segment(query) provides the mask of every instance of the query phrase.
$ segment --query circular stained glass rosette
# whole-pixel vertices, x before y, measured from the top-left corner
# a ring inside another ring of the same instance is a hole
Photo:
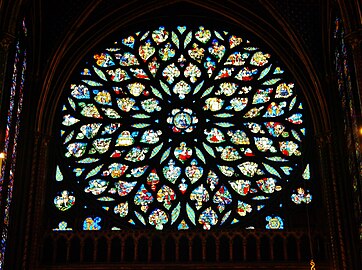
[[[75,185],[86,194],[85,199],[104,209],[106,216],[111,214],[115,226],[130,224],[164,229],[172,227],[181,229],[197,227],[204,229],[243,222],[266,206],[271,199],[282,193],[301,158],[301,147],[305,132],[303,125],[303,107],[296,94],[296,87],[285,75],[283,70],[269,53],[263,51],[244,38],[222,31],[215,31],[202,27],[191,29],[184,27],[170,28],[161,27],[144,32],[138,32],[118,40],[105,49],[96,53],[83,65],[80,73],[71,82],[67,98],[63,106],[61,136],[66,167],[76,180],[69,181],[69,185]]]

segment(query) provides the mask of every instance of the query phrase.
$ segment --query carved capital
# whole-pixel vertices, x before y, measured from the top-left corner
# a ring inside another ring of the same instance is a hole
[[[2,33],[0,37],[0,49],[4,51],[8,51],[9,46],[14,42],[15,38],[16,37],[8,33]]]

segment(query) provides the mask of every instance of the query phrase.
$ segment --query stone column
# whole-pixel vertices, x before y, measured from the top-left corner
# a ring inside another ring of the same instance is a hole
[[[328,224],[328,228],[325,232],[328,236],[328,242],[330,249],[330,254],[331,258],[329,258],[332,268],[338,270],[347,270],[347,263],[345,243],[345,238],[343,232],[343,228],[341,212],[342,211],[340,190],[343,183],[344,178],[336,165],[340,162],[340,157],[338,153],[336,143],[334,140],[335,138],[331,132],[327,132],[323,134],[319,134],[315,137],[318,152],[321,187],[323,199],[326,210],[326,216]]]

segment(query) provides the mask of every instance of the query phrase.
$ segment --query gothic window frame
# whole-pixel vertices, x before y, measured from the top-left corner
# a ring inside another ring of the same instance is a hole
[[[304,201],[302,200],[307,200],[304,202],[310,202],[308,201],[308,197],[307,195],[310,189],[311,189],[310,184],[310,179],[309,181],[310,176],[303,176],[304,172],[306,172],[305,168],[306,168],[307,164],[309,167],[309,163],[305,160],[309,160],[308,155],[304,154],[306,153],[306,148],[307,146],[309,148],[310,143],[310,139],[312,130],[308,125],[309,124],[305,124],[305,128],[308,129],[309,134],[305,137],[305,141],[304,145],[306,145],[306,147],[305,146],[301,147],[301,148],[303,152],[302,155],[304,156],[300,158],[299,164],[300,168],[298,168],[298,172],[294,177],[298,180],[294,180],[285,185],[286,186],[285,190],[286,188],[285,194],[278,196],[281,199],[282,203],[278,201],[275,199],[270,200],[270,204],[274,206],[268,206],[275,210],[275,212],[267,215],[264,215],[262,220],[260,220],[256,221],[257,218],[255,213],[260,213],[255,208],[252,217],[249,221],[238,225],[234,225],[234,227],[239,226],[241,227],[239,228],[256,228],[254,227],[261,228],[281,229],[283,228],[282,223],[283,223],[283,219],[285,219],[288,217],[284,217],[285,215],[281,209],[280,211],[280,204],[284,204],[284,210],[285,209],[289,209],[287,210],[289,213],[294,210],[292,209],[298,209],[295,207],[299,207],[299,205],[293,205],[291,200],[294,198],[295,203],[300,203]],[[163,116],[159,116],[165,121],[162,122],[166,125],[168,125],[169,130],[167,134],[171,134],[175,135],[179,137],[178,142],[180,143],[184,142],[181,140],[180,142],[180,136],[175,133],[179,133],[183,136],[187,136],[189,132],[190,133],[194,133],[195,129],[201,129],[196,125],[200,123],[193,123],[193,121],[197,121],[203,117],[201,116],[203,111],[201,110],[191,109],[190,112],[186,106],[180,107],[181,108],[177,108],[169,109],[167,113],[167,117]],[[151,93],[152,96],[159,98],[159,100],[163,100],[165,108],[169,106],[166,101],[165,103],[164,97],[178,98],[178,101],[184,101],[187,99],[183,96],[190,95],[191,90],[187,93],[180,93],[180,91],[176,93],[171,92],[173,91],[172,87],[174,87],[176,82],[172,82],[170,83],[164,80],[163,84],[158,84],[157,87],[147,87],[148,95]],[[55,217],[53,221],[51,225],[54,230],[69,230],[72,228],[75,230],[82,230],[82,228],[81,224],[85,222],[85,224],[88,217],[88,221],[93,223],[94,225],[95,218],[99,216],[97,215],[103,211],[102,209],[98,209],[93,212],[88,212],[88,214],[85,214],[82,217],[78,216],[79,220],[77,220],[78,224],[74,224],[69,227],[71,228],[69,228],[65,226],[64,228],[64,223],[60,226],[58,226],[58,222],[60,222],[64,221],[56,217],[58,215],[54,215],[57,211],[53,204],[50,208],[53,208],[49,211],[54,212],[50,215]],[[82,192],[86,187],[83,186],[82,188],[75,188],[72,194],[67,194],[67,195],[69,199],[69,195],[71,196],[75,196],[76,200],[74,207],[70,207],[69,210],[65,211],[60,211],[61,215],[65,218],[69,220],[73,219],[72,215],[76,213],[79,213],[79,211],[84,211],[84,213],[86,213],[91,206],[95,204],[94,202],[90,203],[89,204],[86,209],[82,207],[77,205],[79,198],[83,198],[92,196],[90,194],[80,195]],[[59,180],[60,176],[59,171],[62,171],[63,177],[63,179],[74,179],[74,174],[73,176],[68,172],[64,172],[64,164],[60,163],[59,162],[57,169],[56,168],[57,172],[53,177],[52,181],[56,183],[56,185],[61,186],[56,190],[52,190],[50,196],[54,199],[59,201],[62,197],[61,192],[68,189],[64,186],[64,184],[63,180]],[[194,207],[189,204],[186,204],[185,200],[188,200],[184,198],[182,201],[185,205],[183,209],[181,211],[183,215],[184,216],[188,218],[188,226],[194,224],[194,227],[199,229],[209,229],[210,226],[207,226],[207,223],[205,228],[205,223],[204,221],[204,225],[198,225],[198,218],[195,218],[193,223],[192,220],[192,216],[196,214],[200,215],[201,212],[198,212],[199,209],[195,209]],[[279,65],[284,67],[282,69],[284,70],[287,79],[290,79],[290,74],[282,64],[281,61],[277,60],[276,54],[270,49],[261,42],[255,37],[246,32],[245,31],[246,34],[240,36],[244,36],[242,38],[250,37],[253,40],[251,44],[256,44],[259,49],[267,54],[271,53],[271,59],[274,59],[277,64],[275,66],[273,61],[273,68],[274,68]],[[196,148],[192,148],[193,152],[192,153],[193,157],[196,157],[196,159],[198,162],[197,166],[200,166],[200,162],[202,164],[202,157],[203,155],[205,160],[205,155],[209,155],[213,152],[215,156],[217,152],[215,149],[209,150],[211,149],[206,146],[206,148],[203,144],[202,146],[197,143],[197,144]],[[133,214],[133,218],[129,218],[134,221],[133,222],[137,221],[138,225],[142,223],[144,223],[148,224],[149,228],[153,227],[147,223],[150,223],[148,219],[151,214],[148,209],[149,208],[146,208],[147,216],[142,213],[142,209],[135,207],[130,207],[129,212],[131,211],[135,211],[136,210],[138,214]],[[203,96],[202,91],[207,91],[211,86],[205,88],[204,84],[200,86],[201,83],[201,79],[200,79],[196,76],[195,75],[196,81],[192,86],[193,86],[193,93],[199,97],[201,96],[205,100],[210,97],[210,93],[215,93],[211,89],[209,94]],[[195,36],[193,36],[188,45],[185,46],[184,50],[184,54],[187,54],[188,58],[190,58],[190,63],[194,63],[192,64],[197,67],[201,70],[204,66],[198,67],[198,61],[197,58],[192,58],[188,52],[190,50],[193,43],[197,42],[202,45],[203,44],[201,40],[197,40]],[[173,42],[172,32],[170,29],[169,33],[169,37],[164,41],[160,42],[160,46],[152,37],[152,34],[149,35],[150,40],[154,43],[157,48],[155,54],[160,54],[161,46],[168,42]],[[276,170],[271,166],[267,164],[266,166],[263,164],[262,167],[264,174],[266,171],[269,176],[278,177],[276,176],[284,171],[280,169],[280,168]],[[178,229],[176,225],[180,224],[182,220],[178,219],[172,220],[172,213],[176,209],[177,205],[172,205],[172,210],[173,211],[168,213],[167,212],[168,219],[168,223],[170,223],[170,219],[174,223],[172,225],[174,229]],[[190,123],[185,127],[183,127],[180,123],[179,126],[176,124],[175,118],[181,115],[186,116],[188,119]],[[165,166],[165,161],[171,161],[170,156],[171,156],[173,156],[173,161],[179,162],[180,164],[178,165],[183,166],[184,163],[173,153],[175,151],[170,151],[168,155],[169,155],[169,157],[165,158],[161,163]],[[91,53],[87,54],[90,55],[86,59],[85,61],[91,62],[93,57],[98,53],[99,54],[100,53],[99,48],[101,46],[107,42],[107,41],[98,46],[98,44],[95,49],[92,49]],[[153,152],[153,150],[149,150],[148,156],[149,155],[154,153],[154,157],[156,157],[161,158],[159,157],[162,153],[164,154],[166,153],[168,148],[163,145],[162,145],[158,151],[161,151],[159,152]],[[107,227],[107,229],[112,229],[113,226],[116,230],[118,227],[109,225],[113,221],[114,217],[104,221],[103,219],[102,228]],[[211,33],[212,37],[207,41],[206,42],[205,49],[207,52],[207,49],[212,48],[213,44],[212,43],[212,38],[218,38],[214,32]],[[70,104],[72,103],[71,101],[69,105],[69,98],[67,101],[68,96],[62,98],[62,104],[68,103],[67,107],[68,106],[67,110],[69,110],[69,107],[76,106],[75,103],[76,99],[73,98],[75,97],[71,97],[73,100],[74,105]],[[97,70],[99,74],[104,74],[102,75],[97,75],[100,76],[108,76],[105,71],[104,69],[102,72],[102,66],[93,65],[97,67],[95,69],[93,68],[92,72],[97,72]],[[262,70],[266,74],[264,74],[263,78],[259,78],[264,80],[261,81],[267,81],[264,77],[268,78],[268,76],[270,76],[271,69],[267,72],[265,71],[268,67],[270,65],[266,64],[266,67],[262,66]],[[153,191],[151,186],[144,186],[148,188],[148,193],[152,193],[154,202],[157,201],[157,192]],[[129,92],[127,97],[133,97],[131,98],[142,96],[144,92],[138,93],[133,93],[133,94]],[[211,195],[213,196],[209,196],[209,200],[212,204],[212,198],[215,197],[216,190],[211,190],[209,187],[208,192],[213,194]],[[151,63],[149,61],[151,57],[144,59],[141,58],[143,57],[137,56],[137,60],[142,64],[142,60],[148,61],[147,64]],[[298,89],[298,99],[306,104],[306,103],[303,98],[300,89]],[[162,68],[164,70],[165,66],[170,64],[170,63],[166,61],[165,62],[161,62],[160,69]],[[122,31],[120,35],[118,36],[122,36],[127,37],[128,35],[124,33],[128,32],[131,34],[135,32],[129,31]],[[130,229],[142,227],[142,226],[138,226],[132,227],[133,226],[128,226],[124,225],[119,227],[124,228],[128,228]],[[208,75],[204,71],[204,74],[200,76],[205,82],[208,78]],[[219,96],[224,98],[228,101],[230,102],[230,99],[226,98],[228,97],[224,92],[217,96]],[[309,113],[304,110],[303,115],[304,121],[305,119],[309,120],[308,114]],[[67,134],[62,137],[63,136],[55,135],[58,136],[57,138],[57,142],[59,138],[59,141],[63,139],[68,136],[70,132],[67,133]],[[141,189],[140,188],[142,184],[136,182],[136,186],[134,191],[130,191],[131,193],[139,189]],[[218,34],[222,36],[223,36],[225,40],[227,38],[227,34],[223,34],[220,30],[216,29],[217,32],[218,30]],[[184,82],[186,79],[186,77],[185,73],[186,67],[181,68],[183,69],[180,68],[183,74]],[[201,130],[205,130],[208,121],[204,120]],[[150,80],[155,79],[152,77],[152,73],[148,70],[146,73],[150,79]],[[181,36],[185,39],[188,31],[188,30],[183,34],[175,34],[180,37]],[[61,125],[56,125],[56,129],[55,134],[59,133],[60,128],[61,130]],[[242,31],[240,30],[236,31],[232,29],[228,32],[232,33],[241,33]],[[205,107],[209,106],[208,111],[212,105],[210,105],[212,102],[213,104],[214,100],[210,100],[210,103],[208,106],[205,102],[204,107]],[[192,26],[191,28],[194,34],[195,33],[199,30],[198,27],[193,28]],[[130,71],[131,67],[127,67],[128,77],[132,76]],[[181,54],[180,52],[176,52],[176,56],[173,57],[178,59]],[[171,150],[175,150],[178,147],[182,147],[181,145],[177,146],[178,145],[172,145],[173,149]],[[231,226],[219,227],[215,226],[213,228],[220,229],[227,228]],[[92,226],[94,227],[89,227],[87,228],[93,230],[99,228],[96,226]],[[227,118],[227,113],[224,113],[224,115],[219,117],[222,119],[223,118]],[[91,172],[91,169],[89,169],[83,174],[88,174],[88,176]],[[205,180],[205,172],[209,169],[205,169],[203,174],[202,179]],[[234,209],[238,207],[236,206],[235,205],[235,200],[237,201],[239,200],[234,199],[234,202],[232,202]],[[170,28],[174,27],[173,28],[173,32],[174,34],[177,30],[175,26],[171,26]],[[217,72],[213,72],[215,73],[212,73],[212,78],[216,79],[215,78]],[[249,102],[245,107],[245,108],[252,109],[250,106]],[[139,77],[134,81],[136,82],[140,82],[142,81]],[[158,228],[156,224],[156,228],[158,229],[162,229],[163,228],[162,223]],[[253,54],[252,53],[248,56],[248,60],[249,62]],[[80,69],[83,64],[79,64],[79,68],[77,68],[78,72],[80,72]],[[236,52],[235,49],[233,50],[227,50],[227,53],[232,52]],[[159,191],[162,184],[158,184],[157,191]],[[147,171],[148,175],[152,170],[153,169],[148,168],[147,167],[148,173]],[[226,217],[224,222],[228,220],[229,223],[230,221],[230,217]],[[139,139],[141,138],[142,134],[138,134],[136,137]],[[161,176],[161,178],[163,177],[161,171],[161,169],[158,169],[160,171],[158,172]],[[214,212],[217,212],[217,208],[215,207],[213,208],[212,208]],[[192,162],[195,158],[188,159],[189,162]],[[185,178],[186,174],[183,174],[183,178],[187,180],[192,180]],[[218,218],[218,224],[220,224],[220,220],[222,220],[222,218]],[[218,59],[216,57],[215,54],[213,59],[214,61]],[[220,67],[218,70],[216,66],[217,71],[221,72],[222,70]],[[60,112],[60,115],[64,116],[67,115],[61,112]],[[173,185],[172,188],[173,186],[174,192],[175,190],[177,185]],[[236,67],[239,73],[240,70],[241,72],[240,67]],[[172,129],[176,128],[179,131],[175,132]],[[263,102],[270,105],[270,101],[265,101],[267,102]],[[105,171],[105,167],[106,167],[108,166],[106,166],[102,167],[103,172]],[[131,203],[134,203],[134,199],[130,199]],[[146,38],[142,40],[143,43],[148,39]],[[254,96],[256,95],[255,90],[254,88],[251,92],[255,92]],[[200,132],[199,131],[198,135],[202,135],[204,133]],[[112,140],[116,140],[118,138],[112,137]],[[251,222],[253,221],[258,225],[256,226]],[[258,77],[261,77],[262,72],[260,72]],[[265,108],[261,109],[262,112],[265,112]],[[63,149],[59,152],[63,151],[63,155],[65,153],[64,149]],[[147,179],[143,179],[145,185]],[[171,45],[176,46],[177,46],[175,42]],[[193,77],[189,76],[188,75],[187,79],[189,79]],[[212,143],[206,141],[207,144],[211,144],[212,146]],[[257,121],[257,125],[258,123],[262,123],[262,121]],[[225,124],[222,124],[224,127],[220,127],[225,129]],[[275,139],[276,142],[281,142],[277,139]],[[73,77],[70,79],[70,83],[71,82],[74,77]],[[276,92],[276,88],[271,92]],[[157,169],[155,165],[153,165],[154,169]],[[57,177],[59,181],[54,181]],[[261,182],[261,187],[263,187],[263,182]],[[219,163],[223,165],[224,165],[225,162]],[[154,29],[154,27],[149,27],[150,29]],[[138,51],[138,45],[135,51]],[[232,71],[234,72],[233,76],[235,76],[236,72]],[[240,156],[240,150],[237,150]],[[109,166],[112,165],[112,161],[111,163],[110,161]],[[229,213],[227,212],[230,210],[228,210],[223,213]],[[88,66],[92,68],[92,64]],[[115,94],[111,94],[113,98]],[[173,109],[174,110],[178,110],[173,113]],[[264,132],[268,130],[264,128]],[[250,130],[248,134],[252,134]],[[233,189],[229,187],[229,190],[233,190]],[[188,191],[187,195],[191,195]],[[114,209],[110,209],[107,211],[111,211]],[[113,38],[117,35],[112,35]],[[114,55],[114,52],[109,53]],[[294,140],[298,140],[294,137],[293,141]],[[198,188],[194,186],[193,189],[194,189]],[[109,190],[109,187],[106,187],[107,190]],[[224,123],[221,121],[219,121],[219,123]],[[68,139],[72,141],[73,138]],[[287,201],[291,203],[288,205]],[[163,206],[161,206],[157,208],[159,209]],[[224,61],[225,64],[225,56],[223,61]],[[293,135],[293,136],[297,136],[298,132],[297,131],[297,135]],[[258,164],[261,165],[262,161]],[[234,189],[233,193],[236,194]],[[195,89],[198,89],[196,93]],[[235,94],[235,92],[231,95],[231,96]],[[268,97],[268,95],[267,95],[263,97]],[[140,108],[141,108],[140,104],[138,104]],[[137,114],[141,116],[141,113]],[[63,119],[58,122],[60,122],[65,119]],[[133,124],[129,123],[127,124],[131,125]],[[271,135],[267,136],[265,137],[270,137]],[[208,160],[211,160],[208,156]],[[191,183],[192,186],[195,183]],[[204,210],[205,212],[205,208],[201,208]],[[223,214],[223,217],[227,215]],[[129,151],[130,147],[126,152]],[[256,174],[257,171],[253,172]],[[171,228],[165,228],[168,229],[173,229]],[[293,106],[299,106],[297,105],[299,104],[295,105]],[[104,118],[105,115],[102,114]],[[225,150],[226,146],[226,144],[224,148]],[[254,146],[254,149],[258,149],[256,148]],[[127,163],[130,164],[131,161]],[[96,184],[101,184],[100,182]],[[176,182],[178,183],[176,184],[182,184],[180,183]],[[193,212],[195,214],[192,214],[192,210]],[[141,44],[136,44],[139,45],[143,45]],[[75,75],[73,76],[78,76],[79,75]],[[147,122],[148,125],[148,121],[143,121]],[[152,164],[157,164],[158,163],[154,163]],[[242,111],[244,108],[240,110]],[[144,119],[146,118],[142,118],[140,119]],[[288,136],[292,136],[291,134]],[[258,136],[262,136],[264,135],[260,135]],[[59,156],[56,158],[60,158]],[[58,168],[60,168],[59,170],[58,172]],[[234,179],[232,180],[236,180],[238,179]],[[293,182],[293,184],[289,183]],[[220,184],[218,187],[220,188]],[[180,197],[180,193],[178,193],[179,195]],[[310,195],[309,199],[311,199]],[[283,216],[283,218],[279,217]],[[210,54],[208,55],[211,55],[211,51]],[[156,56],[160,57],[159,55]],[[289,80],[287,83],[290,82]],[[199,90],[198,88],[200,85]],[[231,123],[234,124],[235,122]],[[222,152],[223,150],[219,151]],[[185,164],[184,169],[186,166]],[[223,177],[226,176],[225,174]],[[142,36],[142,34],[139,35]],[[89,87],[91,87],[90,84]],[[91,97],[94,98],[94,96]],[[190,132],[187,131],[190,130]],[[180,180],[179,177],[178,180]],[[295,184],[295,186],[292,185]],[[92,191],[89,192],[92,193]],[[287,205],[285,205],[286,202]],[[246,211],[246,209],[243,210]],[[285,226],[288,227],[288,225]],[[206,26],[204,27],[207,28]],[[107,45],[110,46],[112,45]],[[249,65],[250,67],[250,62]],[[181,76],[183,75],[178,75]],[[74,90],[73,88],[72,91]],[[68,91],[70,90],[65,90]],[[162,98],[159,97],[161,96]],[[219,105],[214,105],[217,106]],[[204,111],[205,112],[208,110]],[[119,110],[118,113],[120,112]],[[144,110],[143,113],[144,115]],[[170,119],[169,121],[167,120]],[[186,144],[187,146],[187,141]],[[245,156],[245,151],[244,154]],[[266,165],[265,161],[264,162]],[[71,180],[66,180],[69,181]]]

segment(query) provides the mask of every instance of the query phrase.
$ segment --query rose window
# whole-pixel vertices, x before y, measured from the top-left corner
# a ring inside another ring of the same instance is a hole
[[[279,62],[270,54],[259,48],[243,37],[227,32],[201,27],[196,28],[180,27],[160,27],[124,36],[93,54],[81,64],[80,70],[72,79],[64,99],[62,110],[60,151],[62,156],[57,168],[54,205],[58,210],[61,224],[71,224],[67,212],[81,209],[83,223],[71,225],[87,230],[104,229],[119,229],[127,227],[152,227],[159,230],[167,228],[183,229],[202,228],[206,230],[223,226],[259,227],[279,229],[285,226],[282,207],[287,203],[301,204],[310,202],[312,198],[305,184],[309,178],[309,166],[302,165],[302,147],[304,143],[303,106],[299,98],[297,86],[291,81]]]

